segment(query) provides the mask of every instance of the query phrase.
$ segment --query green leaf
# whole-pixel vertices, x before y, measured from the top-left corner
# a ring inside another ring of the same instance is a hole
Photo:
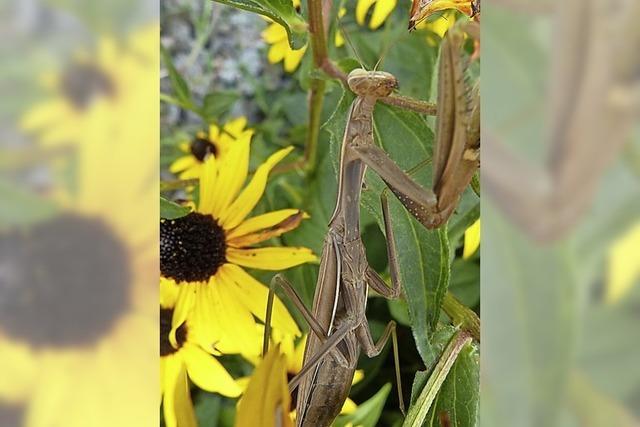
[[[403,427],[419,427],[424,425],[440,427],[440,414],[445,413],[449,420],[453,422],[449,425],[462,426],[475,426],[478,416],[479,374],[479,362],[476,351],[471,344],[471,337],[462,331],[456,331],[448,341],[437,362],[428,375],[424,372],[417,372],[412,389],[412,402],[404,422]],[[439,347],[446,338],[450,335],[453,328],[448,327],[442,329],[434,340],[434,346]]]
[[[6,181],[0,180],[0,207],[0,226],[6,226],[27,225],[48,219],[59,212],[59,208],[55,203],[25,189],[18,187],[14,184]]]
[[[271,19],[283,26],[287,32],[290,46],[293,49],[301,49],[307,42],[307,36],[308,26],[305,20],[296,11],[291,0],[214,0],[221,3],[262,15]]]
[[[187,215],[191,210],[187,207],[181,206],[173,202],[168,200],[163,197],[160,197],[160,210],[161,218],[170,219],[174,219],[182,217]]]
[[[479,357],[477,349],[472,343],[463,348],[442,385],[440,390],[427,417],[428,422],[425,426],[436,427],[441,427],[440,417],[446,417],[449,421],[449,425],[460,427],[470,427],[478,425],[479,411]]]
[[[373,427],[377,426],[378,420],[381,414],[388,395],[391,389],[391,384],[387,383],[371,398],[365,402],[359,405],[357,410],[353,413],[345,416],[341,416],[333,423],[334,427],[343,427],[350,423],[355,426],[369,427]]]
[[[218,119],[230,109],[240,96],[238,91],[218,91],[214,93],[209,93],[204,97],[202,106],[199,112],[205,123],[210,123]]]
[[[193,109],[193,103],[190,89],[187,82],[177,70],[174,65],[171,56],[162,44],[160,47],[162,58],[169,74],[169,78],[177,100],[179,101],[184,108]]]

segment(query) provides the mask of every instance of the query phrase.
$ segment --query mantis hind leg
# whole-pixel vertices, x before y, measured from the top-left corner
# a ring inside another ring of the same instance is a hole
[[[375,343],[366,322],[360,324],[356,332],[359,341],[368,357],[375,357],[381,353],[389,339],[391,337],[393,350],[397,389],[401,412],[405,414],[405,409],[402,388],[400,371],[399,356],[396,329],[396,322],[392,320],[387,324],[382,336]]]

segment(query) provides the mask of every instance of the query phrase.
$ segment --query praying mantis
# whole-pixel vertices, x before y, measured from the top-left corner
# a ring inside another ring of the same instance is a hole
[[[298,426],[328,426],[337,416],[349,393],[361,349],[370,357],[380,354],[391,336],[393,340],[398,386],[402,410],[402,393],[399,381],[395,321],[389,321],[377,343],[372,337],[366,317],[366,308],[369,286],[386,298],[397,298],[403,293],[399,279],[397,255],[386,196],[381,197],[391,281],[391,288],[368,263],[360,234],[360,197],[366,169],[371,168],[412,215],[427,228],[435,228],[444,224],[454,211],[460,196],[479,166],[480,121],[478,88],[469,89],[464,78],[464,66],[460,52],[464,38],[461,30],[454,27],[442,43],[439,70],[436,128],[437,139],[434,154],[433,189],[424,189],[406,173],[373,141],[373,110],[378,100],[391,94],[399,84],[394,76],[386,72],[355,69],[348,75],[347,84],[356,97],[351,106],[341,148],[337,202],[325,236],[312,310],[306,307],[290,283],[280,275],[276,275],[270,290],[265,327],[265,353],[270,335],[270,321],[275,285],[279,285],[298,308],[310,327],[302,370],[289,383],[290,392],[299,387],[296,409]]]

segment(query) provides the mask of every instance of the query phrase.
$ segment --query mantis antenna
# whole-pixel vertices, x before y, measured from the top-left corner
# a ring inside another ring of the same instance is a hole
[[[337,20],[337,22],[339,30],[349,46],[355,55],[362,69],[366,69],[366,68],[363,61],[353,43],[345,27],[341,24],[339,20]]]

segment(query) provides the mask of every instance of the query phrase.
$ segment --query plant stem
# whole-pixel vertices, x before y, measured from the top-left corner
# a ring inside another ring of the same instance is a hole
[[[465,331],[461,330],[456,333],[448,344],[424,387],[416,400],[415,405],[412,405],[403,424],[404,427],[418,427],[423,425],[430,408],[443,383],[464,346],[472,342],[472,337]]]
[[[305,149],[306,173],[311,177],[315,171],[317,159],[317,148],[321,123],[322,118],[321,116],[324,99],[324,95],[326,87],[326,81],[319,79],[314,79],[311,83],[309,105],[309,126],[307,136],[307,141]]]
[[[312,176],[315,170],[316,165],[318,140],[321,123],[321,116],[326,86],[325,80],[320,79],[312,79],[309,100],[309,124],[304,158],[306,166],[306,171],[308,176]],[[328,60],[326,37],[324,26],[322,6],[322,0],[309,0],[308,5],[310,38],[315,68],[321,69],[324,62]]]
[[[480,342],[480,320],[474,311],[471,310],[454,297],[451,292],[446,292],[443,302],[442,307],[445,312],[451,319],[455,325],[459,325],[461,329],[469,333],[476,341]]]

